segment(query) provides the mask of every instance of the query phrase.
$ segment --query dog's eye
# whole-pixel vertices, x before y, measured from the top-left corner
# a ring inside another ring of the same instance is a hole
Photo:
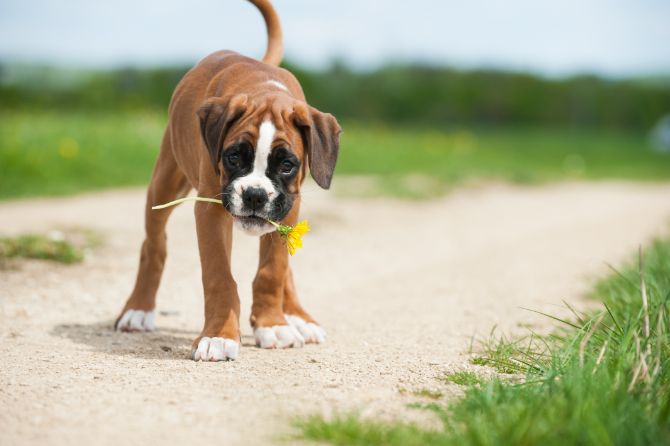
[[[280,165],[280,172],[285,175],[288,175],[292,173],[295,167],[294,163],[292,161],[288,160],[284,160]]]
[[[240,155],[237,153],[232,153],[228,155],[227,156],[227,160],[230,165],[234,167],[239,167],[241,159]]]

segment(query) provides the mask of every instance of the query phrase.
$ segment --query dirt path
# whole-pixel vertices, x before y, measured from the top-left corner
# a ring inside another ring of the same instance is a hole
[[[236,363],[196,363],[186,359],[202,322],[202,298],[191,205],[177,210],[170,224],[168,265],[159,294],[156,334],[114,334],[110,326],[133,283],[142,231],[143,190],[117,191],[62,199],[22,201],[0,204],[0,233],[35,231],[74,225],[94,228],[106,235],[106,244],[93,252],[81,266],[64,266],[34,261],[0,273],[0,445],[42,444],[189,444],[208,439],[225,445],[273,443],[289,430],[292,416],[356,407],[364,414],[387,416],[400,410],[408,400],[397,389],[432,387],[443,372],[469,366],[467,352],[473,336],[485,337],[495,324],[503,331],[518,330],[521,323],[546,324],[544,319],[519,308],[526,307],[552,312],[560,311],[561,299],[575,302],[594,276],[605,270],[604,261],[617,263],[650,237],[667,231],[670,214],[670,185],[597,184],[559,184],[532,189],[498,186],[456,192],[443,199],[423,203],[339,199],[313,188],[305,192],[304,213],[314,228],[293,261],[301,299],[328,331],[329,341],[324,345],[284,351],[262,351],[254,347],[248,322],[251,283],[257,258],[257,241],[237,233],[234,250],[234,267],[242,299],[244,346]]]

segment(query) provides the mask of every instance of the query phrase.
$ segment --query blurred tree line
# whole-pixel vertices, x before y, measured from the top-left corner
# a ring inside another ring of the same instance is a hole
[[[310,103],[320,109],[331,112],[341,119],[438,126],[456,125],[548,125],[647,130],[663,115],[670,113],[670,82],[666,79],[645,82],[641,80],[611,80],[588,75],[577,76],[564,79],[550,79],[524,73],[490,70],[465,70],[421,65],[389,65],[370,72],[355,71],[336,62],[329,69],[318,71],[305,69],[290,64],[286,65],[300,80]],[[69,71],[46,67],[0,65],[0,110],[23,108],[55,109],[120,110],[147,108],[166,109],[175,86],[188,68],[180,67],[145,69],[127,68],[104,71]]]

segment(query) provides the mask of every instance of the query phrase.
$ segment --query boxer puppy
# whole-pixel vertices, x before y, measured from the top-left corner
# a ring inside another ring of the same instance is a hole
[[[262,62],[228,51],[218,51],[206,57],[186,74],[175,89],[169,108],[169,119],[148,191],[145,212],[146,237],[143,243],[135,286],[115,324],[116,330],[132,332],[150,331],[154,329],[155,298],[166,258],[166,223],[173,208],[155,211],[150,207],[183,197],[193,189],[202,197],[221,197],[223,206],[199,202],[195,204],[196,229],[201,263],[205,305],[205,322],[201,334],[192,343],[192,359],[205,361],[233,360],[238,356],[240,341],[240,306],[236,284],[230,269],[233,226],[260,239],[260,260],[253,286],[253,302],[250,320],[257,345],[262,348],[300,347],[305,343],[323,343],[326,333],[299,304],[288,259],[287,248],[266,218],[293,226],[297,222],[300,204],[300,187],[309,170],[318,186],[329,189],[338,154],[341,129],[335,118],[308,105],[298,81],[289,71],[278,67],[283,54],[282,33],[277,15],[268,0],[250,0],[262,13],[267,27],[268,45]]]

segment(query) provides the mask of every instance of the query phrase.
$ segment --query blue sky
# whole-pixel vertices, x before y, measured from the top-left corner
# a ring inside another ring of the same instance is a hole
[[[366,0],[275,0],[283,24],[287,58],[314,67],[325,66],[336,57],[355,67],[367,69],[389,61],[418,61],[467,67],[491,67],[528,70],[548,75],[562,75],[585,71],[612,76],[670,73],[670,0],[564,0],[548,2],[540,0],[396,1]],[[126,64],[145,66],[178,63],[192,63],[214,50],[228,48],[252,56],[262,55],[266,35],[260,17],[251,4],[241,0],[117,0],[113,1],[85,0],[0,0],[0,60],[49,63],[61,65],[104,67]]]

